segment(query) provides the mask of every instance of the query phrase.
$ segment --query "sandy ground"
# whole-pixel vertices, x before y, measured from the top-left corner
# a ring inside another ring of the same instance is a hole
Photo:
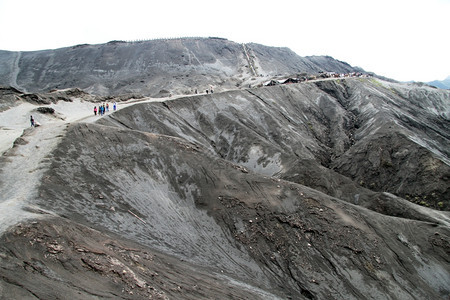
[[[56,146],[64,134],[64,130],[68,124],[78,122],[92,123],[102,117],[93,115],[93,108],[96,104],[78,99],[71,102],[60,101],[50,105],[55,111],[55,115],[46,115],[35,111],[39,106],[26,102],[0,113],[0,151],[3,156],[1,164],[0,183],[1,196],[0,201],[0,233],[15,224],[28,217],[42,217],[42,209],[27,205],[28,202],[36,196],[35,188],[40,181],[47,162],[46,158]],[[138,100],[131,100],[117,104],[118,110],[136,103],[159,101],[167,100],[167,98],[147,98]],[[30,120],[31,114],[40,126],[31,128]],[[14,147],[14,142],[19,138],[18,145]],[[111,109],[107,114],[113,114],[111,103]],[[34,214],[33,211],[39,211],[39,214]]]
[[[60,127],[65,124],[82,121],[83,122],[93,122],[99,118],[93,115],[93,107],[97,104],[77,99],[72,102],[59,101],[57,104],[53,104],[46,106],[55,109],[55,116],[43,115],[35,110],[40,106],[26,102],[0,113],[0,153],[3,153],[12,147],[15,140],[22,135],[25,129],[30,128],[30,115],[33,115],[35,121],[41,124],[38,131],[42,133],[50,127]],[[118,109],[131,105],[137,102],[163,101],[167,98],[156,99],[146,98],[138,100],[131,100],[118,104]],[[107,114],[113,113],[112,106],[110,110]]]

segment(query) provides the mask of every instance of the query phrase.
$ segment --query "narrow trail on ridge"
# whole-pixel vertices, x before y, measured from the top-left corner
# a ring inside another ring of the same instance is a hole
[[[42,126],[25,128],[20,136],[14,143],[13,147],[5,151],[0,159],[0,234],[8,228],[27,218],[39,218],[52,212],[47,212],[31,204],[32,200],[38,197],[37,190],[45,171],[51,163],[49,156],[64,136],[66,128],[72,123],[92,123],[99,119],[99,116],[94,116],[91,109],[96,103],[84,102],[82,106],[78,100],[72,103],[52,104],[60,118],[52,118],[44,116],[38,116]],[[143,102],[153,100],[146,99],[139,101],[134,100],[119,104],[121,108]],[[23,126],[23,118],[17,118],[16,123],[10,126]],[[34,111],[25,111],[25,115],[36,115]],[[106,115],[114,113],[110,111]],[[3,119],[12,118],[8,116]]]
[[[19,74],[20,70],[19,63],[22,56],[22,52],[20,51],[16,53],[18,54],[17,55],[13,63],[12,70],[13,68],[13,72],[11,73],[10,84],[13,87],[24,91],[25,93],[26,91],[27,90],[19,86],[17,82],[17,78]]]
[[[0,232],[4,231],[9,227],[22,220],[29,217],[39,217],[39,215],[30,211],[39,211],[27,205],[28,202],[37,196],[36,188],[41,180],[42,174],[49,162],[46,158],[56,146],[63,135],[65,124],[55,126],[42,126],[25,130],[20,140],[23,142],[7,151],[6,155],[3,159],[2,171],[0,175],[0,188],[2,191],[0,206]]]

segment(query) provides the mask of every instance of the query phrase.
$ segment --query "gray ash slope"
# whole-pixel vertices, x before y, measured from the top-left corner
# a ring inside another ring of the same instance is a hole
[[[244,166],[255,172],[305,184],[351,202],[357,193],[344,191],[341,184],[348,180],[373,191],[389,192],[411,200],[417,198],[435,208],[439,205],[448,211],[450,198],[448,182],[450,158],[449,147],[449,92],[427,88],[415,88],[371,79],[320,80],[314,83],[288,85],[244,90],[145,105],[134,106],[99,122],[111,125],[120,125],[130,129],[179,137],[203,146],[222,158]],[[314,176],[315,169],[322,169]]]
[[[71,123],[58,138],[59,144],[37,167],[44,176],[23,209],[46,217],[22,222],[2,234],[0,245],[0,297],[11,299],[94,298],[159,299],[447,299],[450,294],[449,137],[450,93],[425,86],[399,84],[373,79],[353,78],[220,92],[231,88],[253,86],[272,76],[331,71],[346,73],[361,70],[327,57],[299,57],[287,48],[276,48],[253,44],[237,44],[222,38],[147,41],[138,43],[113,42],[103,45],[80,45],[68,48],[30,52],[0,52],[0,82],[14,87],[0,90],[2,111],[13,108],[22,101],[37,102],[42,106],[75,98],[94,103],[108,99],[97,95],[191,93],[215,86],[215,94],[193,96],[170,101],[135,104],[91,123]],[[25,132],[0,163],[5,174],[4,167],[32,137]],[[76,88],[80,89],[45,92],[57,88]],[[24,94],[19,90],[40,93]]]
[[[80,45],[67,48],[27,52],[18,52],[0,51],[0,85],[12,86],[26,92],[40,92],[55,89],[72,88],[77,87],[97,95],[113,95],[135,93],[146,95],[158,95],[162,91],[173,94],[192,93],[196,90],[203,91],[211,86],[226,89],[258,83],[261,79],[281,74],[314,73],[321,71],[331,71],[343,73],[357,72],[362,70],[326,56],[301,57],[287,48],[269,47],[257,44],[239,44],[225,39],[213,38],[184,38],[169,40],[159,40],[131,43],[117,41],[99,45]]]
[[[449,210],[449,92],[425,87],[389,83],[373,79],[331,80],[201,95],[171,101],[136,104],[105,117],[93,124],[76,123],[68,126],[62,141],[47,159],[51,162],[43,177],[37,197],[28,209],[56,214],[50,219],[19,225],[3,236],[1,249],[3,288],[10,296],[24,295],[30,298],[56,298],[59,290],[75,298],[94,297],[196,299],[200,298],[315,299],[445,299],[450,295],[449,240],[450,214],[413,204],[408,199]]]

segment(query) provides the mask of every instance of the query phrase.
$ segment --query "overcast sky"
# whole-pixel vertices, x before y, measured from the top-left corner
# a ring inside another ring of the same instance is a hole
[[[26,51],[52,49],[80,44],[99,44],[114,40],[133,40],[171,37],[214,36],[223,37],[236,42],[253,42],[270,46],[288,47],[301,56],[314,55],[329,55],[337,59],[379,74],[402,81],[422,81],[441,80],[450,75],[450,0],[303,0],[290,1],[240,0],[189,0],[166,0],[160,1],[129,0],[125,1],[101,0],[0,0],[0,50]]]

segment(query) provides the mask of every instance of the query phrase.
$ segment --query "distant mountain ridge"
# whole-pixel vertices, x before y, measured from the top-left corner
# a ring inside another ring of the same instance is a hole
[[[86,44],[51,50],[23,52],[0,51],[0,85],[11,86],[29,92],[33,92],[76,87],[97,95],[114,95],[139,92],[145,95],[156,95],[162,92],[187,94],[207,89],[211,86],[227,89],[256,84],[272,76],[302,73],[335,72],[344,73],[364,71],[328,56],[316,56],[302,57],[287,48],[271,47],[253,43],[241,44],[220,38],[181,38],[179,39],[157,40],[134,42],[113,41],[105,44],[93,45]]]
[[[437,80],[432,81],[426,83],[428,84],[435,87],[443,89],[450,89],[450,76],[447,77],[447,78],[441,81]]]

